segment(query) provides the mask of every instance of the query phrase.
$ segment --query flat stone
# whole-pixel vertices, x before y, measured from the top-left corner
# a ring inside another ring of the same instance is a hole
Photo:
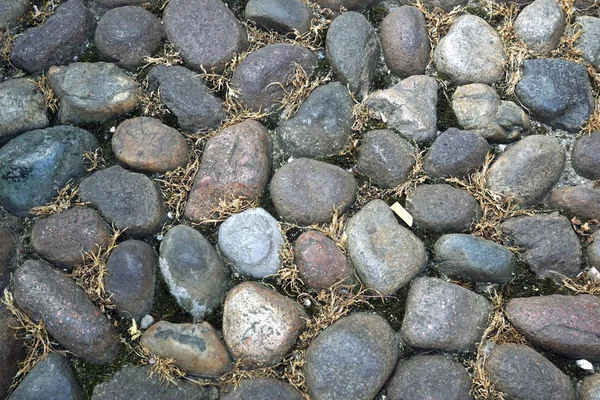
[[[596,220],[600,219],[600,190],[581,186],[567,186],[553,191],[550,197],[549,204],[550,208],[559,210],[564,214],[570,217],[577,217],[583,220]]]
[[[168,39],[180,52],[185,64],[196,71],[201,72],[203,68],[208,71],[212,70],[221,71],[234,55],[244,52],[248,46],[247,33],[226,4],[219,0],[173,0],[168,3],[163,12],[163,24]]]
[[[600,179],[600,132],[595,132],[588,136],[584,135],[575,141],[571,155],[571,159],[572,165],[577,174],[588,179],[595,180]]]
[[[309,159],[301,158],[293,161],[283,166],[276,171],[271,181],[270,188],[271,199],[279,215],[283,220],[307,226],[316,223],[324,223],[330,221],[336,209],[342,213],[354,203],[357,193],[357,184],[352,174],[336,166],[322,162]]]
[[[557,48],[565,29],[565,18],[559,3],[555,0],[537,0],[524,8],[518,15],[514,22],[514,30],[518,39],[522,40],[531,49],[536,53],[543,55],[549,53]]]
[[[9,28],[17,26],[22,24],[26,19],[26,15],[29,10],[30,4],[29,0],[7,0],[0,2],[0,25],[9,27]]]
[[[31,232],[31,244],[35,252],[54,264],[65,267],[70,267],[83,262],[86,253],[90,253],[100,248],[107,249],[111,241],[112,233],[110,229],[94,210],[86,207],[74,207],[36,221]]]
[[[11,259],[15,255],[16,251],[16,247],[15,238],[13,234],[8,230],[6,228],[0,227],[0,292],[8,285],[10,277],[10,272],[9,268]]]
[[[595,232],[592,236],[593,242],[589,244],[586,254],[588,263],[590,266],[600,270],[600,233]]]
[[[576,49],[582,52],[584,60],[597,68],[600,68],[600,41],[597,40],[600,36],[600,18],[589,16],[577,16],[575,22],[580,28],[580,35],[575,44]]]
[[[274,365],[281,361],[293,346],[306,324],[307,315],[298,303],[256,282],[247,281],[239,284],[229,291],[225,300],[223,311],[223,337],[232,355],[237,359],[242,359],[246,367],[264,367]]]
[[[119,162],[132,170],[147,173],[164,173],[186,165],[188,160],[189,147],[184,137],[177,130],[166,125],[154,118],[142,117],[138,117],[126,120],[119,125],[111,141],[113,153]]]
[[[49,124],[44,96],[34,83],[24,77],[19,79],[10,79],[0,83],[0,108],[2,112],[0,115],[0,146],[1,146],[21,133],[30,130],[46,128]],[[2,6],[0,1],[0,10]]]
[[[598,400],[600,397],[600,374],[593,374],[595,375],[585,377],[582,383],[579,387],[579,400]]]
[[[368,8],[378,3],[379,0],[317,0],[318,4],[323,7],[328,8],[334,11],[339,11],[342,7],[346,10],[352,10],[363,9]]]
[[[112,324],[106,317],[91,301],[86,294],[71,278],[42,261],[28,260],[15,271],[13,287],[14,298],[18,306],[35,322],[43,321],[48,333],[62,346],[88,361],[95,364],[103,364],[111,362],[117,355],[120,347],[120,340]]]
[[[85,168],[83,156],[86,152],[95,150],[98,145],[97,139],[90,132],[71,126],[55,126],[46,129],[30,131],[22,134],[0,148],[0,203],[8,212],[21,217],[32,216],[29,210],[33,207],[45,205],[57,196],[57,192],[61,189],[71,180],[77,181],[87,173]]]
[[[357,273],[364,285],[368,288],[373,289],[384,295],[391,295],[407,284],[425,269],[427,262],[427,255],[424,244],[409,230],[400,225],[388,205],[383,200],[372,200],[364,206],[349,220],[346,230],[348,237],[348,252]]]
[[[11,61],[17,68],[22,69],[31,74],[42,72],[54,65],[65,65],[71,63],[86,50],[86,45],[93,35],[96,25],[95,18],[89,9],[79,0],[70,0],[59,5],[53,15],[49,17],[47,21],[40,26],[29,29],[15,39],[11,54]]]
[[[165,321],[159,321],[148,329],[141,338],[140,343],[153,354],[165,359],[173,359],[176,366],[193,375],[210,378],[217,378],[230,371],[234,365],[230,355],[214,328],[207,322],[192,324],[175,324]]]
[[[138,83],[123,70],[113,64],[101,62],[93,63],[81,63],[77,62],[61,67],[51,67],[48,73],[49,82],[60,103],[58,119],[60,123],[69,124],[77,124],[95,122],[103,122],[115,117],[125,114],[133,110],[138,103],[141,92]]]
[[[241,400],[250,399],[273,400],[303,400],[306,398],[292,386],[290,384],[271,378],[252,378],[242,380],[237,387],[226,387],[221,393],[221,400]]]
[[[414,280],[411,285],[406,302],[406,310],[401,331],[403,338],[408,345],[414,348],[420,349],[446,351],[473,351],[480,340],[487,324],[489,314],[492,308],[488,300],[484,297],[458,285],[435,278],[422,277]]]
[[[512,198],[523,206],[531,206],[540,202],[558,181],[565,167],[566,159],[564,147],[555,138],[542,135],[532,135],[521,140],[504,152],[492,165],[489,170],[487,182],[487,187],[491,190]]]
[[[429,144],[435,139],[437,132],[437,103],[438,83],[433,77],[418,75],[403,80],[393,87],[374,94],[367,99],[366,105],[379,113],[388,128],[395,130],[407,138],[421,144]]]
[[[283,34],[298,32],[301,35],[309,31],[311,24],[311,20],[313,16],[310,8],[300,0],[251,0],[246,4],[245,11],[245,15],[246,19],[253,21],[257,26],[269,30],[273,30]]]
[[[529,216],[523,216],[511,218],[501,224],[501,230],[514,244],[523,250],[525,260],[532,270],[541,278],[550,277],[560,282],[563,276],[574,277],[581,271],[581,262],[582,252],[580,242],[569,221],[566,217],[554,213],[549,215]]]
[[[82,181],[79,187],[79,194],[82,201],[87,202],[99,210],[102,215],[119,230],[127,230],[127,235],[140,236],[149,236],[159,231],[166,220],[166,212],[163,202],[163,197],[160,191],[150,178],[142,174],[128,171],[119,166],[113,166],[98,171]]]
[[[159,263],[163,278],[169,287],[170,292],[175,298],[180,306],[190,313],[196,320],[201,320],[219,306],[225,297],[229,283],[226,269],[216,250],[201,233],[190,227],[183,225],[177,225],[169,230],[161,242]]]
[[[379,316],[365,313],[357,313],[341,318],[320,333],[307,349],[303,369],[307,391],[311,399],[316,400],[373,399],[391,374],[398,359],[398,344],[396,335],[387,322]]]
[[[18,325],[18,321],[5,309],[3,304],[0,304],[0,362],[2,366],[0,370],[0,397],[5,398],[12,383],[13,378],[19,370],[19,362],[24,360],[26,355],[24,343],[22,339],[18,339],[15,335],[15,330],[9,327]]]
[[[203,152],[200,166],[189,196],[184,215],[195,222],[215,216],[214,210],[218,205],[220,200],[230,200],[240,197],[251,199],[258,198],[266,186],[270,176],[272,161],[272,139],[266,128],[258,122],[253,120],[247,120],[230,127],[208,140]]]

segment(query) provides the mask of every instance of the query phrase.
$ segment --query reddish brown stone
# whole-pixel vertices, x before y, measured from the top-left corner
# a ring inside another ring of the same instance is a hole
[[[15,253],[15,248],[14,237],[11,232],[4,228],[0,227],[0,292],[5,287],[8,282],[9,274],[9,262],[12,257]]]
[[[560,210],[569,217],[575,216],[585,220],[600,219],[600,190],[578,186],[573,187],[569,186],[560,188],[552,192],[550,199],[550,207],[556,209]]]
[[[16,319],[0,305],[0,394],[0,398],[5,398],[6,394],[12,383],[12,379],[18,370],[18,362],[25,358],[25,350],[22,341],[17,339],[15,335],[16,331],[9,327],[18,325]]]

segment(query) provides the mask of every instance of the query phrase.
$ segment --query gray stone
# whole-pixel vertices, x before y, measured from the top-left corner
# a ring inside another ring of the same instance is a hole
[[[0,227],[0,291],[3,291],[8,284],[10,279],[10,262],[16,252],[15,238],[13,234],[8,230],[6,228]],[[1,393],[2,382],[1,373],[0,376],[0,391]],[[0,311],[0,318],[1,316],[1,309]]]
[[[30,131],[22,134],[0,148],[0,203],[6,210],[15,215],[23,217],[32,215],[29,210],[33,207],[44,205],[57,196],[57,192],[65,186],[68,181],[81,179],[86,173],[83,157],[85,152],[95,150],[98,145],[97,139],[90,132],[71,126],[55,126],[46,129]]]
[[[366,105],[379,113],[388,127],[400,133],[407,138],[422,144],[429,144],[435,139],[437,132],[437,118],[438,82],[433,78],[428,76],[421,75],[409,77],[393,87],[377,93],[368,98]]]
[[[367,288],[374,289],[384,295],[392,295],[425,269],[427,262],[427,255],[424,244],[409,230],[400,225],[388,205],[383,200],[372,200],[349,220],[346,230],[348,237],[348,252],[358,276]]]
[[[381,24],[381,41],[384,58],[389,69],[395,74],[403,78],[413,75],[423,75],[430,60],[430,53],[431,49],[424,15],[418,8],[411,6],[403,6],[398,9],[394,10],[386,16]]]
[[[450,78],[455,84],[460,85],[477,82],[491,84],[500,79],[504,73],[505,56],[502,41],[497,32],[484,20],[474,15],[467,14],[459,17],[452,24],[447,35],[440,40],[434,51],[434,61],[438,72]]]
[[[271,378],[253,378],[242,380],[237,387],[228,387],[223,390],[221,394],[221,400],[245,400],[249,399],[272,400],[304,400],[305,398],[294,387],[287,383]]]
[[[336,209],[342,213],[354,203],[357,193],[357,184],[352,174],[336,166],[315,160],[301,158],[293,161],[283,166],[276,171],[271,181],[270,188],[271,199],[279,215],[283,220],[301,225],[310,225],[314,223],[324,223],[330,221]]]
[[[95,3],[100,7],[104,9],[108,9],[117,7],[130,6],[149,4],[149,0],[94,0]]]
[[[320,333],[307,349],[303,370],[308,394],[312,400],[344,400],[348,399],[363,400],[373,399],[391,374],[398,359],[398,344],[396,334],[384,319],[377,315],[362,313],[356,313],[340,319]]]
[[[161,242],[159,263],[163,278],[167,284],[172,295],[176,298],[177,302],[197,320],[201,320],[219,306],[225,297],[229,283],[226,269],[216,250],[201,233],[190,227],[183,225],[177,225],[169,230]]]
[[[513,277],[516,265],[515,259],[512,253],[500,244],[471,235],[465,234],[449,234],[441,236],[435,243],[434,250],[436,258],[436,267],[443,274],[465,280],[480,282],[488,282],[504,284],[509,282]]]
[[[415,163],[416,159],[416,152],[414,147],[406,140],[399,135],[390,130],[374,130],[368,132],[363,135],[362,143],[359,150],[356,167],[357,171],[365,175],[369,178],[377,185],[386,188],[393,188],[405,182]]]
[[[594,267],[600,271],[600,235],[599,231],[592,235],[593,242],[589,244],[586,254],[588,263],[589,263],[590,267]]]
[[[581,263],[582,251],[580,242],[569,221],[566,217],[555,213],[548,215],[512,217],[500,225],[502,232],[517,246],[523,249],[526,262],[536,274],[540,278],[550,277],[558,281],[562,280],[563,276],[572,277],[577,276],[581,269]]]
[[[489,170],[487,182],[487,187],[491,190],[512,198],[523,206],[531,206],[540,202],[558,181],[565,167],[566,157],[564,149],[557,139],[548,136],[538,135],[532,135],[521,140],[504,152],[492,165]]]
[[[25,78],[19,79],[10,79],[4,82],[0,83],[0,108],[2,112],[0,115],[0,146],[23,132],[36,129],[41,129],[47,127],[49,123],[46,111],[46,107],[44,96],[32,81]],[[2,3],[0,0],[0,8]]]
[[[357,12],[344,12],[334,19],[327,32],[325,48],[328,62],[341,83],[348,86],[350,91],[355,92],[361,98],[365,97],[369,92],[370,87],[381,52],[378,37],[374,28],[364,16]]]
[[[539,58],[531,60],[524,60],[523,65],[523,74],[515,89],[515,94],[524,107],[530,111],[533,117],[556,128],[562,129],[572,132],[577,132],[587,121],[594,111],[594,100],[587,71],[584,65],[570,61],[559,59],[547,59]]]
[[[349,10],[365,9],[377,4],[379,0],[317,0],[318,4],[323,7],[328,8],[336,12],[342,9]]]
[[[0,397],[5,398],[12,384],[13,378],[19,370],[19,363],[25,359],[26,351],[23,339],[16,337],[15,332],[10,326],[18,326],[19,322],[12,314],[5,309],[4,305],[0,303],[0,362],[2,366],[0,370]]]
[[[151,325],[153,325],[155,321],[153,317],[152,316],[148,314],[143,317],[140,322],[140,328],[144,330],[148,329]]]
[[[282,121],[277,128],[276,132],[281,138],[281,144],[285,151],[294,158],[306,157],[315,158],[336,155],[344,149],[349,143],[352,132],[353,116],[352,112],[354,104],[346,87],[337,82],[320,86],[311,92],[309,96],[299,109],[295,116],[287,120]]]
[[[438,7],[447,12],[452,11],[455,7],[459,7],[466,6],[469,0],[423,0],[423,4],[430,8]]]
[[[549,200],[549,207],[553,209],[558,209],[565,215],[569,217],[577,217],[583,220],[600,220],[600,190],[581,186],[565,186],[553,191]]]
[[[293,33],[296,32],[301,35],[309,31],[311,24],[311,20],[313,16],[310,8],[300,0],[251,0],[246,4],[245,13],[246,19],[253,21],[257,26],[269,30],[273,30],[283,34]]]
[[[579,389],[579,400],[600,400],[600,374],[593,374],[595,375],[585,377]]]
[[[2,0],[0,3],[0,26],[5,27],[11,28],[22,24],[26,19],[26,15],[29,10],[30,4],[30,0]]]
[[[413,281],[410,288],[406,302],[406,309],[401,331],[404,339],[409,346],[420,349],[447,351],[475,351],[476,344],[481,338],[486,326],[489,314],[492,308],[488,300],[484,297],[458,285],[435,278],[423,277]]]
[[[279,229],[276,220],[268,212],[261,208],[252,208],[227,218],[220,226],[218,232],[218,247],[225,259],[232,263],[237,271],[247,276],[259,279],[277,273],[281,265],[279,254],[283,247],[284,238]]]
[[[163,24],[168,39],[180,52],[185,64],[195,70],[201,72],[203,68],[208,71],[212,69],[220,72],[235,54],[239,54],[246,50],[248,46],[247,34],[245,30],[225,3],[220,0],[173,0],[168,2],[163,14]]]
[[[588,179],[595,180],[600,179],[600,132],[595,132],[588,136],[584,135],[575,141],[571,155],[571,159],[572,165],[577,174]]]
[[[600,68],[600,18],[589,16],[578,16],[575,22],[580,28],[581,33],[575,44],[576,49],[580,50],[583,54],[584,60],[597,68]]]
[[[523,40],[527,46],[536,53],[543,55],[549,53],[557,48],[561,37],[565,29],[565,18],[559,3],[555,0],[537,0],[524,8],[518,15],[514,22],[514,30],[517,38]]]
[[[31,74],[42,72],[54,65],[65,65],[75,61],[76,57],[85,51],[86,45],[93,35],[96,25],[94,17],[88,8],[79,0],[70,0],[59,5],[53,15],[41,26],[29,29],[15,39],[11,55],[11,61],[17,68],[22,69]]]
[[[79,187],[79,194],[82,201],[87,202],[99,210],[102,215],[119,230],[127,230],[127,235],[140,236],[149,236],[159,231],[166,220],[166,212],[161,192],[151,179],[142,174],[128,171],[119,166],[113,166],[98,171],[82,181]]]

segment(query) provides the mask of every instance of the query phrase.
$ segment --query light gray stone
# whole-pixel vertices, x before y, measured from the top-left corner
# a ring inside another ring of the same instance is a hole
[[[527,44],[527,46],[537,53],[543,55],[547,54],[558,47],[561,36],[563,35],[565,27],[565,18],[559,3],[555,0],[536,0],[521,11],[514,22],[514,28],[516,36]]]
[[[578,50],[582,51],[584,60],[588,62],[597,68],[600,68],[600,18],[589,16],[578,16],[576,19],[576,23],[580,28],[581,33],[575,45]]]
[[[44,96],[41,92],[31,80],[24,78],[18,79],[10,79],[4,82],[0,83],[0,117],[0,146],[1,146],[22,132],[48,127],[49,123]]]

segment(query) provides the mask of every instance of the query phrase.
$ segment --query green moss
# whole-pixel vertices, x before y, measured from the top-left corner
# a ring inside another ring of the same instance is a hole
[[[504,288],[504,298],[508,299],[515,298],[536,296],[558,294],[569,294],[567,290],[563,286],[558,284],[550,278],[538,279],[534,272],[523,262],[519,259],[515,272],[516,277]]]

